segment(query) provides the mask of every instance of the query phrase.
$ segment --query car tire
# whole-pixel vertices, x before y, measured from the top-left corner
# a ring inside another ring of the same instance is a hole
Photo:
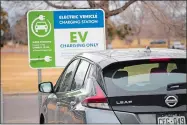
[[[4,47],[3,43],[2,45],[1,43],[1,48]]]
[[[41,114],[40,117],[40,124],[45,124],[45,120],[43,114]]]

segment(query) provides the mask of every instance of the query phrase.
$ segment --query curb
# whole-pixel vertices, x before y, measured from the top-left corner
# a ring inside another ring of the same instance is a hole
[[[36,92],[32,92],[28,93],[3,93],[4,96],[18,96],[31,95],[38,95],[38,93]]]

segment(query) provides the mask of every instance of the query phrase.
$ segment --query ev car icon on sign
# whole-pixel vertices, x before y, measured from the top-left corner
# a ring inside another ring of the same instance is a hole
[[[47,19],[46,18],[44,15],[40,15],[32,21],[31,28],[33,34],[38,37],[46,37],[51,31],[51,24],[49,20]]]

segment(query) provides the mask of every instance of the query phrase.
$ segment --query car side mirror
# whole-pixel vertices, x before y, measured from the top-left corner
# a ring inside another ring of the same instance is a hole
[[[39,91],[43,93],[53,93],[54,91],[53,85],[52,82],[42,82],[44,83],[40,83],[38,87]]]

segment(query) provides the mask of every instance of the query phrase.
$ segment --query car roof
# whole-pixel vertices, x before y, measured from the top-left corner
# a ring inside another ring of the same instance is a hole
[[[76,56],[86,58],[96,63],[102,68],[103,68],[112,63],[124,61],[140,60],[156,58],[184,58],[185,60],[186,56],[186,50],[169,49],[165,48],[155,48],[149,49],[152,51],[150,52],[144,48],[131,48],[129,49],[113,49],[100,51],[88,52],[81,53]]]

